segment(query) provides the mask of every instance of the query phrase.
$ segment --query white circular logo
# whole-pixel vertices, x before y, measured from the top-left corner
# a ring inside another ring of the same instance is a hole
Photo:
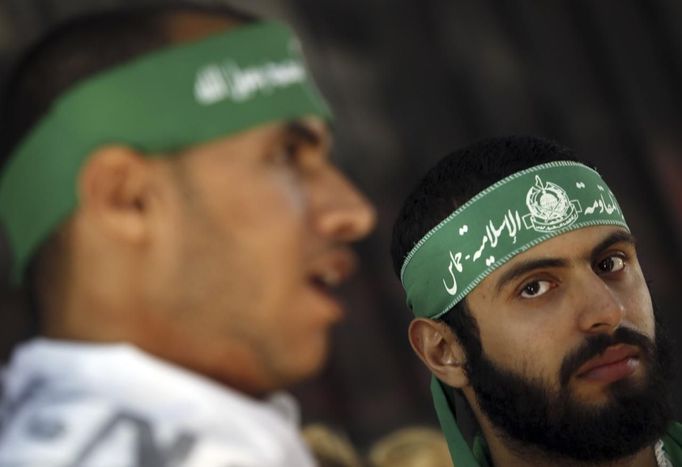
[[[573,223],[578,218],[578,213],[565,190],[560,186],[548,181],[543,183],[539,176],[535,176],[535,185],[531,187],[526,196],[526,204],[530,212],[530,223],[533,229],[539,232],[546,232],[553,231]]]

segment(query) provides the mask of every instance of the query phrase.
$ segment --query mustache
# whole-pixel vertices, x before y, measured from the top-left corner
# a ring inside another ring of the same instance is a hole
[[[656,345],[652,339],[632,329],[624,327],[620,327],[612,334],[598,334],[587,338],[583,344],[569,354],[562,363],[560,371],[560,382],[562,386],[567,385],[572,375],[586,362],[604,352],[608,347],[619,344],[626,344],[638,347],[641,351],[643,359],[648,362],[653,361],[656,350]]]

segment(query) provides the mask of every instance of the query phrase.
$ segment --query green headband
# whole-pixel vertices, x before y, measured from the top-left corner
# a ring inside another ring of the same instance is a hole
[[[0,221],[4,224],[13,255],[12,280],[19,283],[30,259],[38,247],[77,205],[76,181],[84,160],[97,148],[109,144],[125,144],[147,154],[162,156],[202,142],[239,132],[265,123],[299,118],[311,114],[330,120],[331,114],[309,77],[302,58],[298,41],[285,26],[275,23],[255,23],[198,41],[176,46],[143,56],[126,64],[96,75],[75,86],[57,99],[48,113],[14,151],[0,179]]]
[[[516,173],[499,181],[472,198],[425,235],[406,257],[401,272],[401,279],[406,292],[408,305],[416,316],[438,318],[460,301],[491,273],[516,255],[546,240],[569,231],[596,225],[617,225],[628,229],[620,208],[614,196],[597,172],[579,163],[567,161],[559,161],[540,165]]]

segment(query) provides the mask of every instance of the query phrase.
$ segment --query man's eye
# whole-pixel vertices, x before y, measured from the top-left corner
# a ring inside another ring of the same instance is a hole
[[[551,289],[551,285],[550,281],[542,280],[536,280],[525,284],[521,291],[521,297],[526,298],[535,298],[544,294]]]
[[[600,261],[597,265],[598,272],[605,273],[617,272],[623,269],[625,265],[625,261],[622,257],[614,255],[615,256],[610,256]]]
[[[289,165],[294,165],[298,164],[301,154],[301,145],[294,142],[290,142],[280,145],[273,155],[273,162],[278,164]]]

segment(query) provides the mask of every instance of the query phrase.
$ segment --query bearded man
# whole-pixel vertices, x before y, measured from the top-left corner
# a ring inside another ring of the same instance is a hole
[[[405,202],[394,227],[392,245],[393,264],[406,292],[408,306],[416,316],[409,328],[409,340],[416,353],[433,374],[432,391],[437,413],[456,467],[489,466],[682,466],[682,426],[672,421],[669,399],[670,353],[664,330],[656,320],[652,300],[638,260],[635,242],[614,194],[595,170],[578,160],[572,150],[536,137],[509,137],[486,140],[452,153],[432,168]]]

